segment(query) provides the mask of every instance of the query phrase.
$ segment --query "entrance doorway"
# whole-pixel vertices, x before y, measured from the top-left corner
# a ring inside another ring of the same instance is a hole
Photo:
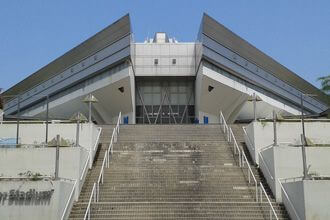
[[[193,123],[195,118],[194,99],[195,101],[194,92],[194,79],[189,77],[155,77],[150,78],[146,77],[144,78],[136,78],[136,124],[182,124]]]

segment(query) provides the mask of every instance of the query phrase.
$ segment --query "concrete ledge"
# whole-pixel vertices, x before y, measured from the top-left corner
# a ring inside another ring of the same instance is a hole
[[[330,219],[330,212],[329,208],[330,200],[330,190],[329,192],[330,184],[330,180],[299,180],[289,181],[291,180],[283,180],[282,183],[285,190],[289,198],[289,200],[284,196],[283,188],[282,190],[283,202],[291,218],[291,219],[295,220],[299,219],[296,216],[295,211],[298,215],[301,220],[305,219],[308,220],[326,220]],[[296,210],[294,211],[290,204],[290,200]]]
[[[273,193],[276,198],[276,201],[280,202],[282,201],[281,190],[278,179],[290,178],[303,175],[302,154],[300,147],[285,146],[281,145],[269,148],[260,152],[259,159],[259,165]],[[330,147],[306,147],[307,166],[310,166],[309,173],[324,176],[330,176]]]

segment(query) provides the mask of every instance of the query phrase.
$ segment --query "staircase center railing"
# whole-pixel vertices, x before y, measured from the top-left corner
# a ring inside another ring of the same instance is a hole
[[[74,197],[74,193],[76,189],[77,183],[78,180],[75,180],[75,182],[71,191],[68,199],[66,203],[66,205],[62,214],[61,219],[61,220],[65,220],[67,218],[69,207],[71,207],[70,204],[72,201]]]
[[[92,199],[94,196],[94,202],[99,202],[100,196],[100,192],[99,194],[100,189],[100,185],[103,184],[105,172],[104,173],[105,168],[109,168],[110,162],[110,154],[112,154],[114,145],[117,142],[120,128],[121,120],[121,113],[120,111],[118,118],[115,128],[113,130],[109,145],[105,152],[100,172],[98,179],[96,183],[94,183],[89,202],[85,213],[84,220],[88,219],[89,220],[90,220]]]
[[[270,219],[274,218],[272,217],[274,216],[276,220],[278,220],[278,218],[276,214],[272,204],[268,196],[265,191],[263,186],[261,182],[258,184],[258,182],[252,170],[249,162],[243,149],[240,149],[238,145],[235,137],[232,130],[228,125],[224,117],[222,112],[220,110],[220,127],[222,127],[222,130],[226,137],[227,142],[230,144],[232,143],[233,148],[233,152],[234,158],[237,158],[239,167],[241,167],[243,172],[244,172],[245,163],[247,165],[248,179],[249,184],[251,184],[251,176],[253,180],[255,188],[255,198],[257,203],[258,201],[258,186],[259,184],[261,189],[265,194],[270,207]],[[260,203],[262,200],[262,194],[260,194]]]
[[[284,188],[282,183],[281,180],[286,180],[284,179],[278,179],[279,184],[283,193],[291,207],[291,208],[293,211],[295,215],[297,220],[300,220],[301,219],[298,214],[295,208],[288,195],[285,189]],[[295,180],[297,178],[290,178]],[[302,179],[301,176],[300,179]],[[283,202],[283,197],[282,200]]]
[[[258,185],[260,186],[260,197],[259,202],[262,203],[262,193],[264,193],[267,199],[267,201],[270,207],[270,211],[269,218],[273,219],[274,216],[276,220],[278,220],[278,218],[274,208],[266,192],[262,183],[260,182],[258,183],[249,163],[247,159],[246,155],[244,151],[238,147],[236,140],[231,128],[228,126],[223,115],[221,111],[220,112],[220,125],[222,125],[223,129],[223,133],[227,135],[227,140],[230,144],[234,139],[234,146],[237,148],[243,153],[241,153],[242,157],[237,159],[239,159],[239,165],[242,169],[244,173],[244,165],[247,164],[248,170],[248,180],[250,184],[251,182],[251,175],[255,185],[256,200],[258,203]],[[234,152],[234,158],[235,156],[235,150]],[[227,132],[228,134],[225,133]]]
[[[263,199],[263,194],[264,194],[266,198],[270,208],[269,211],[269,218],[272,220],[274,216],[276,220],[278,220],[278,217],[270,200],[269,197],[266,192],[262,183],[260,181],[260,203],[262,203]]]
[[[262,162],[262,163],[266,169],[267,172],[269,176],[273,181],[274,179],[274,178],[270,170],[269,169],[269,168],[262,155],[262,151],[261,151],[257,153],[259,154],[258,155],[260,159],[259,158],[259,163]]]
[[[93,186],[91,194],[89,200],[85,213],[84,218],[84,220],[90,220],[91,218],[90,219],[91,213],[91,207],[92,199],[93,199],[95,203],[96,201],[96,183],[94,183]]]
[[[253,149],[251,150],[255,150],[255,147],[253,143],[252,145],[252,142],[250,138],[247,134],[246,127],[242,127],[244,133],[244,137],[245,136],[249,146]]]
[[[254,174],[249,163],[245,154],[243,150],[240,149],[238,145],[235,137],[232,130],[228,125],[224,117],[222,112],[220,112],[220,127],[224,128],[223,129],[223,133],[226,135],[227,141],[230,145],[232,143],[233,148],[233,152],[234,158],[237,157],[239,167],[241,167],[244,173],[244,168],[246,163],[247,167],[248,179],[249,184],[251,184],[251,176],[253,180],[255,188],[255,197],[257,202],[258,200],[258,183]]]
[[[75,200],[77,200],[82,186],[80,185],[84,182],[84,178],[86,177],[88,169],[88,165],[90,164],[90,169],[92,164],[95,153],[96,152],[100,137],[102,130],[102,128],[98,128],[98,134],[94,145],[89,151],[88,156],[84,165],[84,167],[79,179],[76,180],[73,187],[63,212],[62,215],[61,220],[63,220],[67,218],[68,213],[70,210],[72,203],[72,201],[75,197]],[[74,195],[75,193],[76,195],[76,196]]]

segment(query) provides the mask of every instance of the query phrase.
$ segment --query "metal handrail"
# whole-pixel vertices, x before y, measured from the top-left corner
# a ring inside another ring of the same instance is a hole
[[[97,128],[99,129],[99,131],[98,135],[96,139],[96,141],[94,145],[93,150],[95,152],[99,142],[100,136],[102,131],[102,127]]]
[[[70,201],[72,200],[74,193],[74,192],[76,188],[77,182],[79,180],[75,180],[75,182],[72,189],[68,199],[62,215],[61,218],[61,220],[64,220],[66,216],[68,210],[69,204],[70,206]]]
[[[43,120],[22,120],[24,121],[20,121],[20,123],[25,124],[46,124],[47,121]],[[68,124],[72,124],[76,123],[69,120],[49,120],[49,123],[54,124],[58,124],[63,123]],[[0,124],[17,124],[17,121],[0,121]]]
[[[103,160],[102,165],[98,179],[97,184],[97,191],[96,195],[97,193],[96,199],[97,197],[97,203],[99,200],[99,193],[100,183],[102,183],[103,185],[104,179],[104,169],[106,165],[107,167],[108,161],[108,154],[107,149],[104,155],[104,159]]]
[[[104,180],[104,171],[105,167],[109,168],[110,154],[114,153],[113,152],[113,144],[117,142],[117,136],[119,133],[119,129],[121,121],[121,113],[120,111],[118,118],[115,128],[114,127],[113,132],[111,138],[110,143],[107,150],[105,151],[104,158],[102,164],[102,165],[96,186],[96,200],[98,203],[99,199],[100,195],[99,197],[100,184],[103,184]]]
[[[248,167],[248,180],[250,184],[251,182],[251,175],[255,183],[256,201],[258,201],[258,195],[257,197],[258,191],[258,183],[256,178],[253,172],[252,171],[251,167],[243,150],[240,149],[238,145],[235,137],[233,132],[231,128],[228,128],[228,126],[224,117],[221,111],[220,112],[220,125],[223,124],[223,131],[225,135],[227,130],[227,140],[229,143],[233,142],[234,144],[234,157],[236,153],[236,150],[238,153],[239,165],[242,169],[243,171],[244,165],[244,160]]]
[[[253,179],[253,180],[255,184],[256,202],[257,200],[258,202],[258,183],[255,176],[252,171],[251,167],[243,150],[242,153],[242,167],[244,167],[244,160],[248,167],[248,180],[250,184],[251,182],[251,175]]]
[[[296,211],[296,210],[288,195],[285,190],[281,182],[281,179],[278,179],[278,181],[283,192],[289,203],[292,208],[297,219],[300,220],[300,218],[297,212]]]
[[[90,154],[89,159],[90,169],[92,166],[93,160],[99,144],[100,137],[102,132],[102,128],[100,127],[99,126],[99,131],[97,137],[93,148],[91,149],[89,154]]]
[[[84,220],[88,219],[89,220],[90,220],[91,211],[90,210],[92,199],[94,196],[94,202],[96,202],[96,192],[95,194],[96,188],[96,183],[94,183],[93,186],[91,194],[89,200],[85,213],[84,218]]]
[[[80,181],[82,181],[84,175],[87,169],[89,162],[90,158],[90,154],[89,153],[85,163],[83,170],[80,177]]]
[[[262,162],[265,166],[268,173],[272,180],[274,179],[274,178],[271,173],[266,162],[265,161],[260,151],[258,154],[262,161]]]
[[[260,203],[262,203],[262,193],[266,196],[268,203],[270,206],[270,218],[271,220],[274,214],[276,220],[278,220],[278,217],[272,204],[266,192],[262,183],[260,181]]]
[[[220,125],[223,124],[223,132],[226,133],[227,133],[227,141],[229,141],[229,136],[230,138],[228,131],[228,129],[229,131],[228,126],[222,112],[220,110]]]
[[[233,142],[234,146],[234,153],[235,155],[238,151],[239,165],[241,168],[242,166],[242,161],[241,154],[242,156],[241,151],[241,150],[238,145],[235,137],[233,133],[231,128],[229,128],[229,139],[228,137],[229,141],[227,142]]]
[[[248,137],[246,129],[245,127],[242,127],[245,137],[247,137],[247,139],[249,143],[250,147],[251,145],[254,151],[255,149],[255,147],[253,143],[252,145],[252,140],[251,142],[249,135]]]

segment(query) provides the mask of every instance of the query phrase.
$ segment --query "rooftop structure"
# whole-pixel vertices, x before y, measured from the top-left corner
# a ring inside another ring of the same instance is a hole
[[[79,110],[87,116],[88,108],[81,100],[88,94],[93,94],[99,101],[93,108],[92,120],[98,123],[113,123],[120,110],[125,123],[162,123],[214,123],[220,110],[229,121],[253,119],[255,108],[257,118],[269,117],[274,109],[283,115],[294,115],[299,114],[301,96],[306,93],[317,95],[313,97],[303,96],[304,106],[306,113],[319,113],[324,111],[328,108],[329,100],[321,91],[232,32],[208,15],[204,13],[196,42],[178,42],[163,32],[156,33],[153,39],[147,39],[144,43],[133,42],[130,18],[128,14],[106,28],[4,92],[3,96],[7,97],[4,110],[6,116],[15,115],[18,111],[18,96],[19,96],[20,115],[39,118],[45,115],[45,97],[49,97],[49,112],[52,117],[66,119]],[[256,97],[261,98],[254,109],[250,97]]]

